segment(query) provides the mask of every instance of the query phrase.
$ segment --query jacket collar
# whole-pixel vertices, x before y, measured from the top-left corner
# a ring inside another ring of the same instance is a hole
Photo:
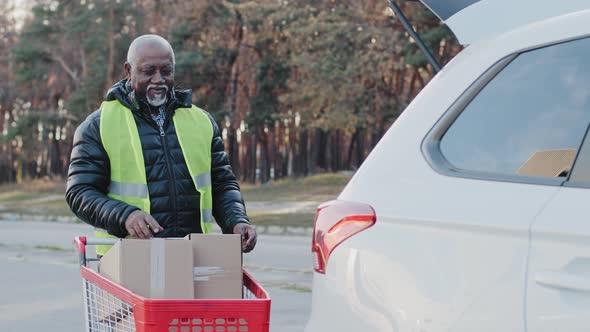
[[[123,79],[112,86],[107,93],[105,99],[108,101],[117,100],[125,106],[135,112],[139,112],[143,109],[147,109],[148,107],[146,103],[136,98],[135,93],[131,87],[129,82],[127,79]],[[166,109],[171,110],[172,112],[178,108],[190,108],[192,105],[192,91],[189,89],[180,89],[172,88],[167,104]]]

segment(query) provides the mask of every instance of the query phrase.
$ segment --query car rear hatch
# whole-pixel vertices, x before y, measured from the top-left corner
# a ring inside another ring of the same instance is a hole
[[[480,40],[492,37],[524,25],[549,18],[579,11],[590,8],[590,0],[568,0],[562,1],[548,0],[429,0],[419,0],[444,22],[453,32],[461,44],[466,45],[474,43]]]

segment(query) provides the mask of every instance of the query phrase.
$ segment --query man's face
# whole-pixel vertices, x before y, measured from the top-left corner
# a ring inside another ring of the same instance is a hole
[[[161,44],[152,42],[138,46],[136,59],[134,64],[125,63],[125,72],[137,97],[146,101],[151,105],[157,107],[165,103],[167,99],[167,93],[172,89],[174,82],[174,67],[170,50]]]

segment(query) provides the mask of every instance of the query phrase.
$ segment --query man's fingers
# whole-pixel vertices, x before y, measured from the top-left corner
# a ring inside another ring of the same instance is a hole
[[[246,244],[250,245],[249,244],[256,240],[256,236],[252,229],[247,229],[246,233],[244,234],[247,235],[243,238],[246,240]]]
[[[147,223],[151,229],[154,233],[158,233],[162,231],[163,231],[163,229],[155,219],[150,215],[148,215],[146,219]]]
[[[129,236],[134,237],[136,237],[136,233],[132,225],[127,227],[127,230],[129,234]]]
[[[254,248],[256,244],[256,240],[254,240],[250,242],[250,241],[247,242],[245,247],[243,249],[244,252],[247,253],[254,249]]]
[[[153,237],[153,234],[163,231],[163,229],[154,218],[150,215],[140,210],[138,210],[131,213],[125,223],[125,226],[129,235],[136,238],[145,239]]]
[[[248,243],[244,246],[243,247],[243,252],[247,253],[253,250],[255,246],[256,242],[257,241],[253,241],[253,242]]]
[[[136,233],[136,237],[140,239],[146,238],[142,230],[141,229],[140,225],[138,223],[134,225],[134,229]]]
[[[151,237],[148,235],[146,235],[146,232],[150,233],[146,226],[144,221],[141,219],[136,219],[131,222],[130,229],[131,227],[130,235],[136,238],[142,239]],[[143,224],[143,229],[142,227]]]
[[[143,238],[143,235],[139,226],[136,221],[132,225],[132,227],[134,234],[133,236],[136,238]]]
[[[147,219],[149,218],[144,218],[146,219],[142,219],[138,220],[138,224],[137,222],[140,232],[141,236],[142,234],[141,238],[149,238],[153,236],[147,226]]]
[[[247,253],[251,251],[255,246],[257,241],[257,236],[255,228],[251,227],[248,228],[244,230],[246,231],[243,233],[244,237],[243,240],[244,240],[242,248],[243,252]]]
[[[257,242],[257,237],[255,232],[252,236],[250,236],[247,242],[247,248],[248,252],[252,250],[255,246]]]

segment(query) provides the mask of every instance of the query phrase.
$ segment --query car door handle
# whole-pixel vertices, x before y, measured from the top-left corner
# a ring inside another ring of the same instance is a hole
[[[577,291],[584,292],[590,292],[590,277],[585,277],[565,272],[549,271],[545,271],[541,272],[535,273],[535,282],[543,286],[560,289]]]

